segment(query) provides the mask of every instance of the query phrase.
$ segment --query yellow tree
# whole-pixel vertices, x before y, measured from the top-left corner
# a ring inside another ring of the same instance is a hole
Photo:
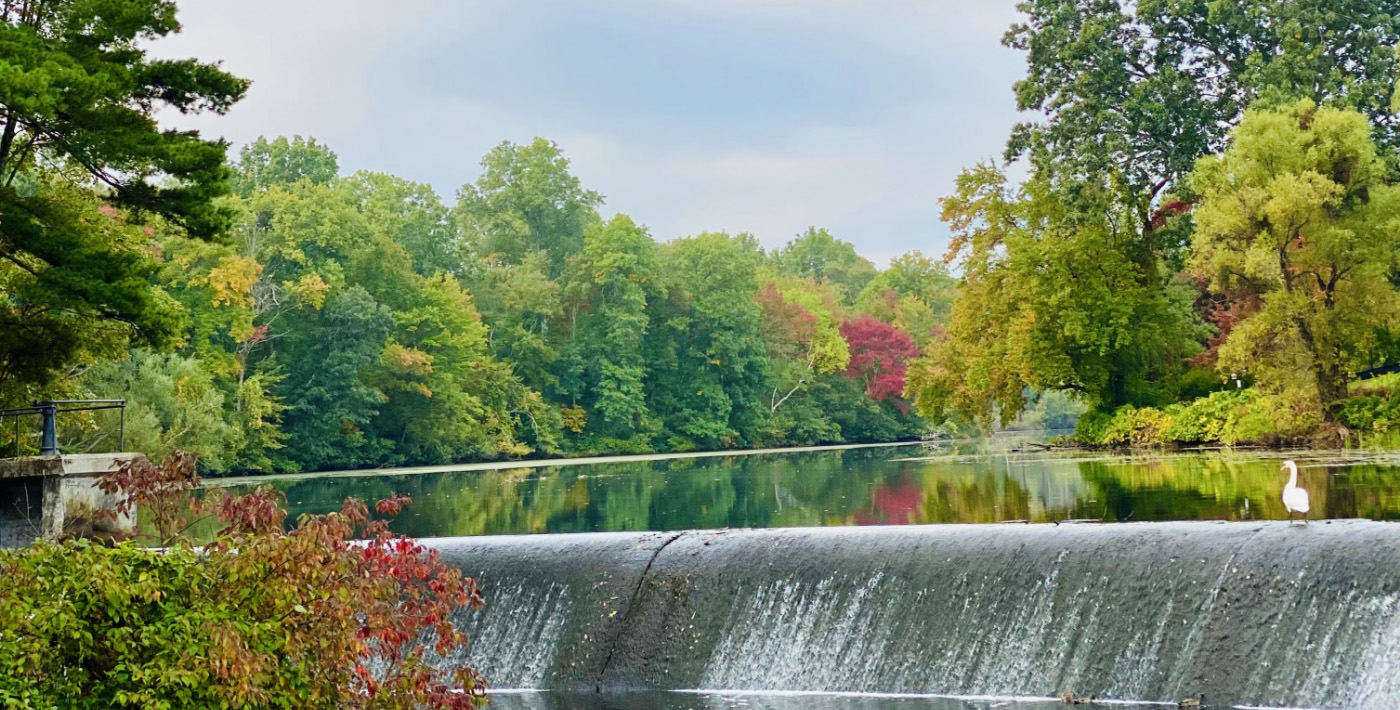
[[[1387,169],[1373,142],[1371,122],[1361,113],[1316,105],[1307,99],[1276,110],[1249,110],[1225,153],[1199,161],[1191,183],[1200,196],[1191,263],[1217,290],[1257,294],[1262,306],[1233,329],[1220,351],[1220,368],[1254,375],[1260,384],[1275,390],[1314,389],[1324,411],[1347,394],[1347,383],[1362,354],[1374,343],[1377,333],[1400,319],[1400,293],[1391,279],[1400,246],[1400,193],[1388,180]]]

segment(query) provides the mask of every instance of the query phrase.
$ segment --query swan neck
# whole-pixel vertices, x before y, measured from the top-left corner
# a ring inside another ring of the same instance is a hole
[[[1297,480],[1298,472],[1296,465],[1289,466],[1290,476],[1286,488],[1295,488]]]

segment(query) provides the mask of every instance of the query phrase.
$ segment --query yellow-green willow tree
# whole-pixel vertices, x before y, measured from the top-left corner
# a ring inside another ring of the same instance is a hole
[[[1276,390],[1314,388],[1323,410],[1347,395],[1347,382],[1381,331],[1400,320],[1400,293],[1392,279],[1400,247],[1400,196],[1375,145],[1371,122],[1361,113],[1316,105],[1307,99],[1276,110],[1249,110],[1224,154],[1201,159],[1192,176],[1192,187],[1200,194],[1190,265],[1211,280],[1212,289],[1258,295],[1260,307],[1236,326],[1220,349],[1220,368],[1253,375],[1260,384]]]

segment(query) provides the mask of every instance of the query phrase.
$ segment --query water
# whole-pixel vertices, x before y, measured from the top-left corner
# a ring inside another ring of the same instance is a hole
[[[795,694],[754,694],[711,692],[702,693],[676,692],[577,694],[564,693],[506,692],[492,695],[492,707],[498,710],[991,710],[1059,710],[1066,707],[1057,700],[1041,699],[963,699],[926,696]]]
[[[431,540],[446,561],[479,580],[486,591],[486,608],[458,619],[472,643],[467,652],[446,662],[478,666],[493,686],[570,692],[614,689],[707,690],[721,697],[739,689],[750,702],[830,701],[830,706],[890,708],[888,693],[917,708],[947,697],[1052,698],[1069,691],[1117,701],[1171,703],[1201,693],[1214,702],[1232,705],[1359,710],[1400,708],[1400,524],[1332,520],[1315,524],[1186,522],[1106,525],[946,525],[473,537]],[[815,691],[858,695],[790,695],[791,691]]]
[[[493,468],[429,469],[422,473],[371,472],[268,477],[255,482],[273,484],[285,493],[292,516],[336,510],[346,496],[374,500],[396,493],[411,494],[415,503],[392,524],[397,531],[416,536],[547,533],[1025,521],[1050,522],[1077,519],[1112,521],[1275,520],[1287,517],[1278,496],[1286,479],[1278,467],[1284,457],[1299,461],[1300,483],[1311,493],[1312,518],[1400,519],[1400,455],[1369,452],[1271,451],[1215,451],[1123,454],[1083,452],[963,452],[913,445],[826,451]],[[246,490],[256,479],[244,478],[213,482]]]

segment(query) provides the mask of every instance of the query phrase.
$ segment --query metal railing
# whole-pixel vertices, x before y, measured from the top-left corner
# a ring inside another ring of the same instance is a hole
[[[38,456],[55,456],[61,454],[58,444],[57,420],[59,414],[78,412],[116,409],[120,412],[118,431],[118,452],[124,447],[125,412],[126,400],[49,400],[35,402],[32,406],[0,410],[0,427],[5,419],[14,419],[12,444],[14,456],[22,455],[20,423],[24,418],[31,416],[39,417],[40,423]]]

